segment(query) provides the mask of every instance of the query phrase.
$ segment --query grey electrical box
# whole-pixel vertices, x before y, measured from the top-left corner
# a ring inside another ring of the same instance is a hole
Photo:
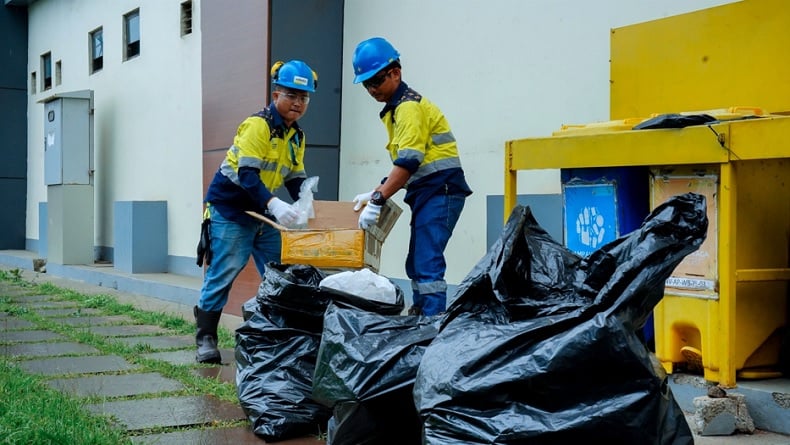
[[[93,159],[93,90],[88,90],[77,91],[57,94],[38,101],[44,104],[44,123],[45,181],[46,185],[85,185],[92,184]]]
[[[44,174],[47,190],[46,233],[39,236],[47,241],[47,259],[50,264],[94,264],[94,201],[93,178],[93,90],[83,90],[53,95],[37,102],[44,104],[44,143],[45,157]]]

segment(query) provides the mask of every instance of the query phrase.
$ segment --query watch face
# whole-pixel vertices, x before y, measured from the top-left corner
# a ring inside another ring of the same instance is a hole
[[[383,205],[385,201],[385,199],[380,191],[375,191],[371,196],[371,202],[376,205]]]

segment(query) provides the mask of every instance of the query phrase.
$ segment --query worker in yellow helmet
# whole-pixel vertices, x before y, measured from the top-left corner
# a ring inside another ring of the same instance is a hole
[[[198,265],[205,259],[208,266],[205,272],[199,301],[194,309],[197,325],[196,340],[197,348],[196,361],[203,363],[221,363],[221,356],[217,346],[217,328],[223,307],[227,302],[232,284],[252,256],[259,273],[263,276],[266,262],[280,262],[281,238],[276,229],[249,216],[245,211],[254,211],[274,218],[281,224],[288,226],[295,222],[299,215],[293,206],[274,196],[273,192],[284,184],[294,202],[298,199],[300,188],[306,177],[304,162],[305,134],[297,123],[307,110],[311,93],[316,90],[317,75],[304,61],[292,60],[285,63],[277,61],[272,68],[272,101],[266,108],[245,119],[239,126],[233,142],[209,186],[205,200],[209,216],[200,247],[198,253]]]
[[[356,211],[365,206],[359,217],[359,227],[364,229],[376,223],[383,204],[402,187],[406,189],[404,200],[411,208],[410,243],[405,266],[407,274],[411,280],[413,305],[408,312],[414,314],[435,315],[446,310],[446,283],[444,278],[446,267],[444,252],[463,208],[466,197],[472,193],[461,165],[455,138],[445,117],[439,108],[403,81],[399,53],[385,38],[373,37],[358,44],[353,55],[354,83],[360,83],[375,100],[386,104],[379,114],[389,137],[387,148],[393,165],[389,175],[373,190],[354,197]]]

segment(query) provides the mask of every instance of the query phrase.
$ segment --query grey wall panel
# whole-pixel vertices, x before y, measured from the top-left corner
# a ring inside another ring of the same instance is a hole
[[[27,7],[0,6],[0,68],[0,89],[10,88],[19,89],[26,91],[27,67]]]
[[[538,223],[559,243],[563,243],[563,206],[561,194],[546,194],[544,195],[517,195],[517,204],[530,207]],[[487,200],[487,248],[491,247],[501,234],[504,227],[503,206],[504,199],[502,195],[488,195]]]
[[[319,176],[318,191],[315,195],[315,199],[324,200],[337,200],[338,196],[337,191],[339,186],[338,182],[339,160],[339,150],[333,148],[317,147],[308,146],[305,155],[305,162],[309,176]]]
[[[0,227],[0,249],[24,249],[26,245],[25,234],[26,229],[27,127],[27,9],[23,7],[0,6],[0,72],[0,155],[3,159],[0,163]]]
[[[313,95],[307,112],[300,122],[307,132],[307,141],[310,145],[331,146],[338,147],[340,142],[340,118],[342,67],[342,43],[344,2],[339,0],[271,0],[271,61],[297,59],[305,60],[318,75],[319,83],[317,90]]]
[[[26,221],[25,217],[26,209],[26,192],[27,184],[24,178],[19,179],[11,178],[0,178],[0,219],[0,250],[9,249],[25,249],[25,241]]]
[[[319,147],[309,146],[306,148],[305,159],[306,171],[309,177],[315,176],[319,177],[318,190],[313,199],[334,201],[338,199],[339,175],[339,150],[332,147]],[[286,188],[282,187],[274,194],[287,202],[291,202],[290,196]]]
[[[27,104],[27,94],[25,90],[6,89],[0,88],[0,154],[2,154],[2,162],[0,162],[0,178],[6,178],[25,179],[27,171],[27,114],[26,110]],[[37,122],[43,122],[43,117],[35,116]],[[43,151],[43,141],[40,147]]]

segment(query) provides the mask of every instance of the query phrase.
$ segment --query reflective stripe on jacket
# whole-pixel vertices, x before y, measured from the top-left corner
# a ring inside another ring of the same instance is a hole
[[[437,106],[403,83],[402,88],[396,93],[397,99],[385,107],[380,116],[386,128],[389,138],[387,149],[394,164],[407,169],[411,174],[407,185],[431,174],[453,168],[461,168],[461,164],[455,138],[445,117]]]
[[[305,139],[302,130],[295,124],[289,129],[281,125],[273,126],[274,120],[270,110],[266,109],[244,120],[240,125],[234,138],[233,144],[227,152],[225,158],[220,167],[220,172],[236,185],[240,185],[238,177],[238,167],[251,167],[259,170],[260,179],[270,192],[274,192],[285,182],[298,177],[306,177],[303,162],[305,146]]]
[[[292,197],[295,193],[291,189],[293,184],[297,193],[299,184],[306,178],[304,164],[305,140],[304,133],[296,123],[287,129],[273,105],[245,119],[239,126],[233,142],[209,186],[205,200],[219,211],[228,219],[236,221],[251,219],[243,212],[248,209],[262,213],[267,210],[267,202],[273,197],[272,193],[286,182]]]

